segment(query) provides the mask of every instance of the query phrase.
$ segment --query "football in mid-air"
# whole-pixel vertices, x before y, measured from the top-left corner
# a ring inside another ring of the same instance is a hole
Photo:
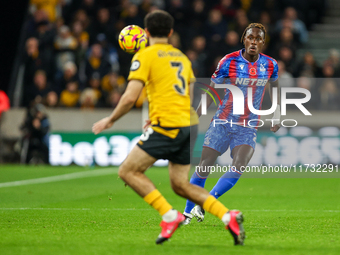
[[[127,26],[120,32],[118,41],[120,46],[124,51],[128,53],[133,54],[147,46],[147,36],[144,30],[140,27],[136,25],[130,25],[128,26]]]

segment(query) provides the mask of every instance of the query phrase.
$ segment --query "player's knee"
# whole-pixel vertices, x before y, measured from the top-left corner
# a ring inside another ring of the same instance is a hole
[[[118,172],[118,176],[123,180],[125,181],[127,177],[128,173],[127,169],[123,166],[125,165],[123,163],[119,168]]]
[[[212,149],[204,147],[202,153],[201,160],[199,165],[202,166],[207,166],[205,167],[212,166],[214,164],[218,156],[220,155],[219,152],[216,151]]]
[[[118,173],[119,179],[120,177],[123,181],[124,180],[125,174],[123,169],[121,168],[119,168]]]
[[[247,166],[247,162],[248,163],[246,160],[242,159],[237,159],[233,162],[233,166],[238,170],[240,170]]]
[[[215,163],[215,159],[213,158],[204,158],[206,159],[202,159],[199,165],[205,167],[211,166]]]
[[[195,169],[196,173],[200,176],[198,177],[204,178],[208,177],[210,172],[209,170],[210,168],[203,166],[200,165]]]
[[[184,182],[182,181],[178,182],[180,181],[171,181],[171,186],[174,191],[177,195],[182,196],[186,194],[186,186]]]

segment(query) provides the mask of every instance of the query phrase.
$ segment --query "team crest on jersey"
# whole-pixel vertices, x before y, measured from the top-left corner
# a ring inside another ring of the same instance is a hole
[[[265,72],[266,70],[264,66],[263,65],[262,63],[260,66],[260,70],[261,72]]]
[[[249,74],[255,76],[257,74],[256,69],[257,68],[250,68],[249,70]]]

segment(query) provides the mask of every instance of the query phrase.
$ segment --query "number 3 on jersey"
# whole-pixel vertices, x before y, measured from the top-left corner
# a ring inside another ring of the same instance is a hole
[[[149,127],[146,132],[145,132],[140,136],[140,140],[143,141],[143,142],[148,140],[150,136],[154,131],[151,127]]]
[[[175,84],[174,87],[177,92],[182,95],[186,94],[185,93],[185,82],[184,78],[181,74],[182,70],[183,70],[183,66],[181,62],[169,62],[171,63],[171,67],[176,68],[178,68],[177,74],[177,78],[180,80],[181,84],[182,85]]]

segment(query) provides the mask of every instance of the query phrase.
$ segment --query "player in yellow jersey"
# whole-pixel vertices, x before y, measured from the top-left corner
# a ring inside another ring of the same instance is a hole
[[[94,124],[92,129],[95,135],[110,127],[121,117],[131,109],[145,85],[149,104],[149,118],[152,124],[141,137],[139,142],[131,151],[119,169],[119,177],[149,204],[161,214],[162,220],[161,224],[162,230],[156,241],[159,244],[169,239],[178,227],[184,221],[185,217],[170,205],[144,173],[158,159],[168,159],[171,185],[175,193],[200,205],[207,211],[219,217],[230,231],[234,238],[236,244],[243,244],[245,234],[242,225],[243,217],[241,212],[228,209],[201,187],[189,183],[188,178],[190,167],[190,119],[191,109],[189,89],[193,93],[193,85],[190,85],[194,78],[190,61],[182,52],[168,44],[168,39],[173,32],[173,18],[166,11],[155,11],[145,16],[145,30],[149,39],[150,46],[139,51],[134,57],[131,65],[128,86],[119,103],[110,116],[103,119]]]

